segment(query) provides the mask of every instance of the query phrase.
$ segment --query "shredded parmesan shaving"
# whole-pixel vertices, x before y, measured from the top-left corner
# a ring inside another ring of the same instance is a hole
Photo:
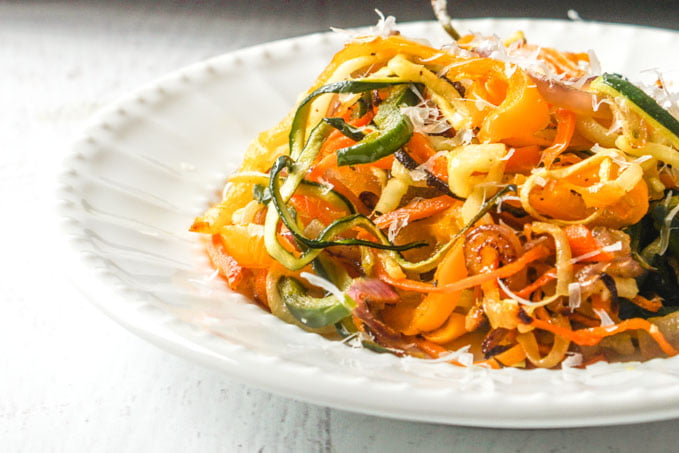
[[[406,214],[397,217],[396,221],[392,222],[389,227],[387,233],[388,238],[390,242],[393,242],[403,228],[407,226],[409,222],[409,216]]]
[[[357,33],[340,28],[330,27],[331,31],[347,36],[348,41],[361,42],[368,42],[375,39],[375,37],[388,37],[396,32],[396,21],[394,16],[389,16],[385,17],[383,13],[379,9],[375,9],[376,14],[380,17],[376,25],[370,28],[368,32],[361,32]]]
[[[445,118],[441,116],[441,113],[437,106],[430,100],[425,100],[414,106],[401,107],[401,112],[408,117],[413,125],[415,131],[427,134],[439,134],[448,130],[452,127]]]
[[[313,274],[307,272],[303,272],[299,275],[306,280],[312,285],[323,289],[334,296],[340,301],[345,301],[345,294],[335,285],[331,282],[323,278]]]
[[[661,73],[656,67],[642,72],[642,73],[650,73],[653,79],[649,81],[642,81],[637,85],[645,92],[654,99],[674,117],[679,119],[679,91],[673,90],[677,87],[672,85],[675,80],[666,79],[666,74]],[[676,79],[676,74],[672,74],[672,79]]]
[[[567,368],[571,368],[581,366],[583,362],[583,358],[582,354],[573,352],[568,352],[565,357],[561,364],[563,369]]]
[[[452,43],[442,46],[442,50],[451,55],[456,56],[463,58],[471,58],[475,56],[474,53],[462,48],[455,42],[450,42]]]
[[[660,250],[659,254],[662,255],[665,253],[669,245],[671,234],[672,227],[671,226],[675,217],[679,211],[679,204],[670,211],[664,219],[663,226],[661,233],[661,237]],[[669,199],[671,192],[667,194]]]
[[[475,136],[475,132],[471,129],[463,129],[458,131],[451,141],[451,145],[456,146],[471,144]]]
[[[623,249],[623,245],[621,241],[616,242],[616,243],[606,246],[600,248],[600,249],[589,252],[578,256],[571,259],[571,263],[574,264],[581,261],[588,259],[597,255],[602,252],[614,252],[619,251]]]
[[[513,156],[515,152],[515,148],[510,148],[506,155],[498,160],[502,161],[507,161]]]
[[[470,366],[473,364],[474,358],[473,354],[470,351],[470,344],[463,347],[450,353],[442,355],[435,359],[426,360],[429,363],[458,362],[461,366]]]
[[[590,49],[587,51],[589,59],[590,73],[592,75],[600,75],[602,72],[600,61],[594,50]]]
[[[393,34],[396,30],[396,21],[394,16],[387,16],[386,19],[384,15],[379,9],[375,9],[376,14],[380,17],[376,25],[371,29],[371,33],[375,35],[383,37],[387,37]]]
[[[614,321],[611,319],[609,315],[605,310],[601,309],[593,309],[596,315],[600,318],[601,322],[601,327],[607,327],[615,325]]]
[[[571,311],[573,311],[581,306],[581,286],[578,282],[573,282],[568,285],[568,293],[569,297],[568,306]]]
[[[545,298],[539,301],[534,302],[521,297],[512,292],[508,287],[502,280],[498,278],[497,282],[501,289],[513,300],[525,306],[535,308],[543,306],[548,304],[556,300],[560,296],[557,294],[553,295]]]
[[[567,13],[568,18],[573,21],[580,22],[584,21],[583,20],[577,11],[573,9],[569,9]]]

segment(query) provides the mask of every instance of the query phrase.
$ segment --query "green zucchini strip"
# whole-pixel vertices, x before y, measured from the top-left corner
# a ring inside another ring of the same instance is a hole
[[[297,160],[305,148],[304,141],[306,134],[306,123],[308,118],[311,105],[311,101],[319,95],[333,93],[337,94],[348,93],[360,93],[392,86],[411,83],[405,80],[396,78],[390,79],[384,79],[370,79],[342,81],[325,85],[314,91],[305,98],[299,105],[292,121],[289,139],[290,151],[290,155],[293,159]]]
[[[406,244],[399,246],[391,244],[386,237],[374,224],[370,219],[360,214],[354,214],[335,220],[322,231],[318,239],[310,239],[306,237],[296,223],[291,213],[280,197],[281,188],[279,181],[279,174],[285,168],[291,168],[294,164],[289,156],[280,156],[276,161],[271,171],[269,190],[272,195],[271,201],[284,224],[301,244],[313,249],[320,249],[333,246],[348,245],[358,245],[387,250],[402,251],[426,245],[426,243],[420,242]],[[380,243],[357,239],[343,239],[332,241],[328,239],[346,230],[355,227],[363,228],[379,238]]]

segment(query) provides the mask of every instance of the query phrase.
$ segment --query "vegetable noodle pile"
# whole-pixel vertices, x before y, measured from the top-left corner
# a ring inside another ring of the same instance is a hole
[[[593,54],[566,52],[531,44],[519,32],[505,40],[477,35],[463,36],[440,49],[391,33],[355,37],[341,49],[283,122],[258,136],[248,149],[240,170],[229,178],[221,201],[196,219],[190,230],[205,234],[208,254],[232,290],[250,297],[282,319],[308,330],[378,351],[492,367],[550,368],[674,356],[679,345],[678,237],[671,231],[679,225],[679,122],[661,105],[670,96],[660,80],[649,91],[655,99],[619,74],[599,74]]]

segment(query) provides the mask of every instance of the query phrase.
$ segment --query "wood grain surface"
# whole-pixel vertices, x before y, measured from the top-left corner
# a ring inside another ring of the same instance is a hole
[[[171,70],[244,46],[326,29],[331,25],[345,27],[374,24],[376,7],[404,21],[432,18],[426,1],[250,1],[210,2],[0,2],[0,223],[0,451],[103,451],[184,452],[241,451],[288,452],[458,451],[475,452],[541,451],[672,451],[679,441],[675,421],[629,426],[545,431],[475,429],[392,420],[309,405],[231,382],[227,377],[161,351],[117,326],[82,297],[64,275],[55,241],[58,233],[53,221],[54,177],[73,139],[93,113],[122,94]],[[625,2],[559,2],[536,11],[527,10],[528,1],[509,6],[497,1],[484,3],[460,2],[456,9],[461,18],[486,15],[564,17],[568,8],[577,8],[582,18],[676,27],[679,19],[675,2],[649,2],[624,9]],[[617,17],[610,17],[612,5],[617,5]]]

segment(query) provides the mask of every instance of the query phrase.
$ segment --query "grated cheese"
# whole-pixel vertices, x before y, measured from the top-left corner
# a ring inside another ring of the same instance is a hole
[[[593,309],[596,315],[600,318],[601,322],[601,327],[607,327],[615,325],[614,321],[611,319],[609,315],[605,310],[601,309]]]
[[[672,227],[671,226],[674,219],[679,212],[679,204],[670,211],[664,219],[663,223],[663,227],[661,233],[661,239],[659,255],[663,255],[669,246],[670,239]],[[666,199],[668,202],[670,197],[672,192],[669,192]]]
[[[452,127],[445,118],[441,116],[439,108],[430,100],[425,100],[414,106],[401,107],[401,112],[409,118],[415,131],[427,134],[439,134],[448,130]]]
[[[616,242],[616,243],[606,246],[600,248],[600,249],[589,252],[578,256],[571,259],[571,263],[574,264],[587,259],[595,256],[602,252],[614,252],[619,251],[623,249],[623,245],[621,241]]]
[[[409,215],[405,213],[401,215],[398,215],[396,221],[392,222],[389,227],[387,233],[388,238],[390,242],[394,242],[395,239],[402,229],[409,224]]]
[[[568,285],[568,290],[569,296],[568,306],[571,311],[573,311],[581,306],[581,286],[578,282],[573,282]]]
[[[471,345],[466,345],[459,349],[447,354],[442,355],[435,359],[427,360],[427,363],[436,363],[451,362],[455,361],[464,366],[469,366],[473,365],[474,357],[470,350]]]
[[[546,298],[540,301],[534,302],[527,299],[521,297],[517,295],[509,289],[507,285],[499,278],[497,278],[497,282],[501,289],[513,300],[523,305],[531,307],[538,307],[543,306],[554,301],[559,295],[554,295]]]
[[[346,296],[338,287],[328,280],[308,272],[303,272],[299,275],[306,280],[312,285],[323,289],[334,296],[340,301],[344,301]]]
[[[573,352],[568,352],[565,357],[561,364],[563,368],[571,368],[581,366],[583,362],[583,358],[582,354]]]
[[[567,13],[568,18],[573,21],[579,22],[583,22],[583,20],[577,11],[573,9],[569,9]]]

